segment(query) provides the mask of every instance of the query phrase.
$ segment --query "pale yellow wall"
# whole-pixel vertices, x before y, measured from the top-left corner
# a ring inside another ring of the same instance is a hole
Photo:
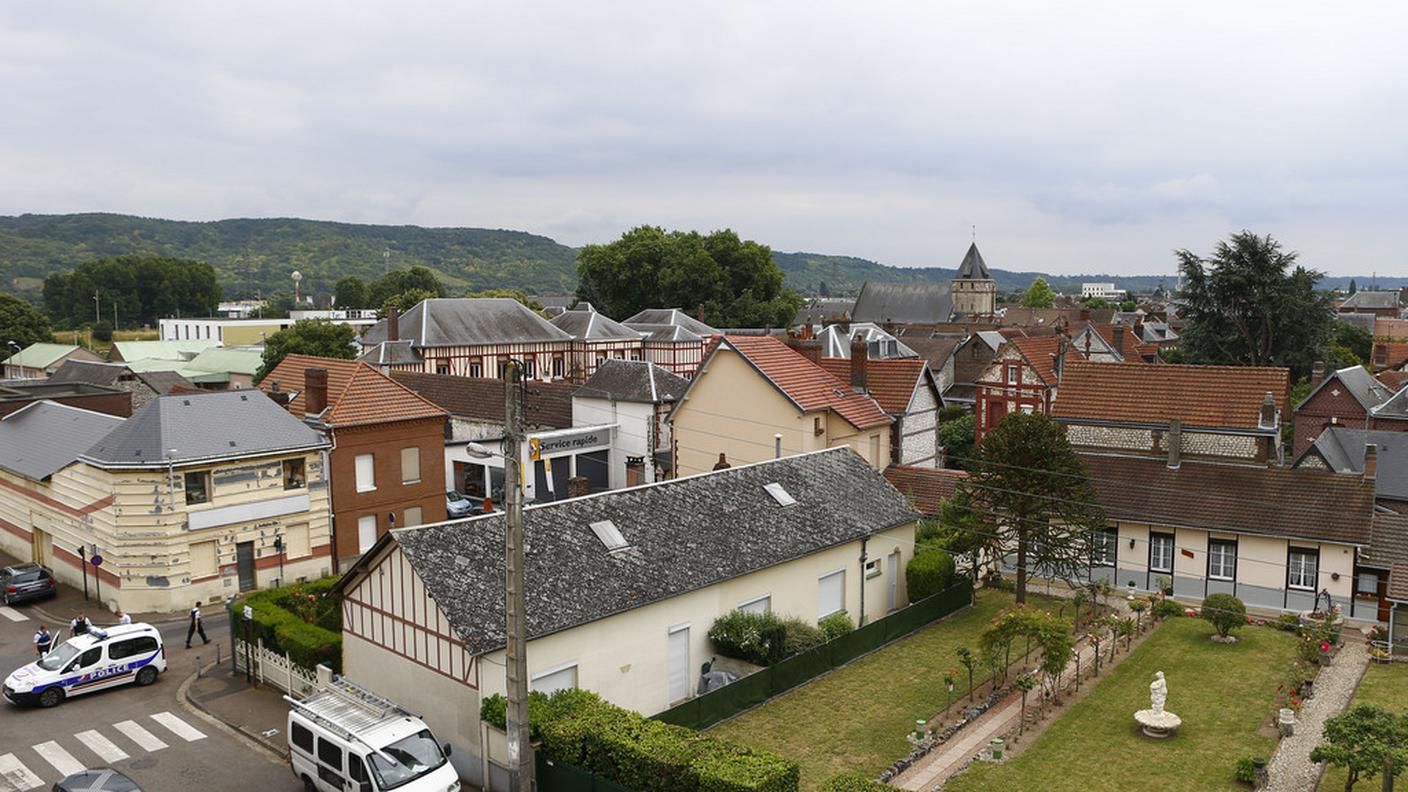
[[[221,343],[225,346],[258,345],[264,343],[267,337],[279,332],[283,323],[277,320],[273,320],[266,324],[252,324],[226,325],[221,330]]]
[[[827,447],[850,446],[875,469],[882,470],[890,465],[890,445],[891,433],[889,425],[865,430],[859,430],[838,415],[830,413],[827,422]],[[872,453],[872,438],[878,439],[878,455]]]

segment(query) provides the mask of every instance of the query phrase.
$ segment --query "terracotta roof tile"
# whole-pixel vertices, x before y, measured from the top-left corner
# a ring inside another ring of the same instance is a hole
[[[954,497],[958,483],[970,475],[965,471],[957,470],[924,468],[904,466],[891,466],[884,471],[885,478],[897,489],[908,498],[916,509],[928,516],[937,516],[942,508],[942,503]]]
[[[1383,371],[1375,375],[1376,379],[1381,383],[1388,387],[1396,393],[1408,384],[1408,372],[1400,371]]]
[[[1178,418],[1184,425],[1236,429],[1256,429],[1265,395],[1270,392],[1281,410],[1282,421],[1288,419],[1289,369],[1227,366],[1176,365],[1140,366],[1078,360],[1069,360],[1066,366],[1052,413],[1055,418],[1101,420],[1140,423],[1165,424],[1172,418]]]
[[[853,391],[850,387],[775,337],[767,336],[729,336],[722,337],[717,346],[727,345],[746,359],[805,412],[832,410],[860,430],[889,424],[891,420],[871,397]]]
[[[873,359],[867,361],[867,392],[890,415],[907,413],[915,389],[925,369],[925,361],[917,358]],[[851,374],[851,358],[821,358],[821,367],[843,383],[849,383]]]
[[[504,381],[496,378],[475,378],[419,372],[392,371],[392,378],[455,416],[499,424],[504,423]],[[572,426],[572,396],[579,386],[570,383],[529,381],[524,402],[524,422],[532,429],[566,428]]]
[[[1398,602],[1408,602],[1408,563],[1398,563],[1391,568],[1388,585],[1387,597]]]
[[[304,416],[306,400],[305,371],[310,368],[322,368],[328,371],[328,411],[323,419],[332,427],[342,427],[442,417],[448,415],[445,411],[365,363],[357,361],[288,354],[260,384],[260,389],[268,394],[276,383],[281,391],[296,393],[287,406],[294,416]]]
[[[1134,328],[1127,325],[1124,328],[1122,342],[1119,347],[1119,352],[1126,362],[1145,362],[1145,356],[1156,355],[1158,351],[1156,345],[1141,343]],[[1096,332],[1111,348],[1115,348],[1116,326],[1112,323],[1087,322],[1078,324],[1071,329],[1070,336],[1075,337],[1086,326],[1093,328]]]

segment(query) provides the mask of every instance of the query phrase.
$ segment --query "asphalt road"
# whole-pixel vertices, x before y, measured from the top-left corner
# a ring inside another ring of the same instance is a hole
[[[215,792],[258,789],[262,792],[283,792],[303,789],[282,760],[248,743],[245,739],[197,714],[182,703],[178,693],[183,681],[194,672],[197,653],[208,663],[212,660],[217,639],[228,657],[228,634],[224,614],[216,612],[204,621],[212,644],[185,650],[185,622],[158,625],[164,639],[168,669],[154,685],[142,689],[131,685],[75,697],[52,709],[20,708],[0,699],[0,792],[12,792],[49,786],[76,768],[113,767],[130,776],[147,792],[186,792],[197,789]],[[34,660],[32,639],[38,625],[45,622],[56,636],[66,636],[67,622],[55,625],[39,612],[50,610],[51,601],[0,609],[0,676]]]

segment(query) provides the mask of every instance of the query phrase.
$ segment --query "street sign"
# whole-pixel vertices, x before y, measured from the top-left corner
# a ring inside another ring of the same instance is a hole
[[[97,567],[101,566],[103,559],[101,555],[95,555],[90,558],[89,562],[92,566]]]

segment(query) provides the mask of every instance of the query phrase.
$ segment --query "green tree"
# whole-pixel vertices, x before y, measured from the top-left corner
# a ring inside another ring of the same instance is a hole
[[[1096,296],[1088,296],[1081,299],[1081,303],[1088,308],[1093,310],[1110,309],[1114,307],[1111,303],[1102,297]]]
[[[1350,296],[1354,295],[1357,291],[1357,285],[1355,279],[1351,277],[1348,288],[1348,293]]]
[[[1398,715],[1375,705],[1359,704],[1347,711],[1326,721],[1321,742],[1310,753],[1311,761],[1344,768],[1348,771],[1344,791],[1349,792],[1359,780],[1372,778],[1384,770],[1386,763],[1392,762],[1395,777],[1408,765],[1408,716]]]
[[[1203,619],[1211,623],[1223,638],[1228,637],[1231,631],[1242,627],[1246,621],[1246,609],[1243,601],[1229,593],[1212,593],[1204,600],[1200,614]]]
[[[362,309],[367,307],[368,292],[366,283],[362,279],[355,276],[349,276],[338,280],[335,286],[335,293],[334,306],[339,309]]]
[[[1010,413],[983,439],[968,478],[959,483],[958,492],[969,494],[987,533],[994,536],[1002,555],[1016,555],[1016,602],[1025,603],[1028,577],[1033,570],[1074,583],[1088,573],[1094,532],[1105,527],[1105,515],[1097,505],[1094,489],[1084,465],[1067,440],[1064,429],[1046,414]]]
[[[1022,297],[1021,306],[1029,308],[1050,308],[1054,303],[1056,295],[1045,279],[1039,275],[1031,284]]]
[[[368,285],[366,301],[368,306],[383,307],[389,299],[413,290],[421,290],[437,298],[447,296],[447,291],[434,272],[427,268],[419,266],[415,266],[408,269],[391,271]]]
[[[944,450],[946,468],[967,470],[974,453],[976,428],[975,417],[970,413],[961,417],[940,423],[938,430],[938,438],[940,445]]]
[[[1308,372],[1319,355],[1326,350],[1332,337],[1334,317],[1329,295],[1315,290],[1323,274],[1297,264],[1297,253],[1282,250],[1281,244],[1269,236],[1262,237],[1244,230],[1217,244],[1211,257],[1205,259],[1185,249],[1176,253],[1184,286],[1180,296],[1185,304],[1180,313],[1186,320],[1180,345],[1189,362],[1260,366],[1287,366],[1298,376]]]
[[[655,226],[639,226],[607,244],[588,245],[578,254],[579,297],[592,303],[605,314],[622,319],[647,308],[678,307],[692,312],[702,308],[705,322],[718,327],[787,327],[804,302],[799,295],[782,287],[783,277],[767,245],[742,240],[731,230],[716,231],[706,236],[695,232],[667,231]]]
[[[822,297],[831,297],[831,291],[829,286],[825,280],[820,280],[818,288],[818,295]]]
[[[1335,369],[1362,364],[1369,362],[1372,350],[1373,339],[1369,331],[1361,326],[1341,321],[1334,321],[1329,349],[1336,362]]]
[[[289,316],[290,312],[298,308],[291,291],[276,291],[265,298],[267,304],[258,310],[258,316],[262,318],[280,318]]]
[[[0,293],[0,343],[6,346],[0,350],[0,355],[7,357],[15,351],[7,345],[12,342],[21,349],[35,343],[52,342],[53,337],[48,318],[26,301],[11,294]]]
[[[356,357],[356,351],[353,345],[356,335],[355,329],[349,325],[312,320],[299,320],[287,329],[279,331],[266,339],[261,366],[256,373],[255,382],[259,382],[289,354],[296,354],[343,359],[352,359]]]
[[[424,300],[436,298],[435,294],[423,289],[413,288],[405,292],[389,296],[383,303],[379,310],[379,315],[385,316],[389,307],[395,306],[399,313],[403,314]]]
[[[1138,306],[1137,302],[1131,299],[1127,299],[1120,303],[1119,308],[1121,311],[1128,312],[1132,312],[1137,310]]]
[[[44,304],[53,321],[63,326],[75,327],[99,319],[95,314],[95,308],[101,312],[101,318],[112,320],[114,308],[121,323],[154,324],[160,317],[213,315],[222,293],[214,269],[205,262],[150,256],[118,256],[81,264],[71,272],[50,274],[44,281],[43,294]]]

